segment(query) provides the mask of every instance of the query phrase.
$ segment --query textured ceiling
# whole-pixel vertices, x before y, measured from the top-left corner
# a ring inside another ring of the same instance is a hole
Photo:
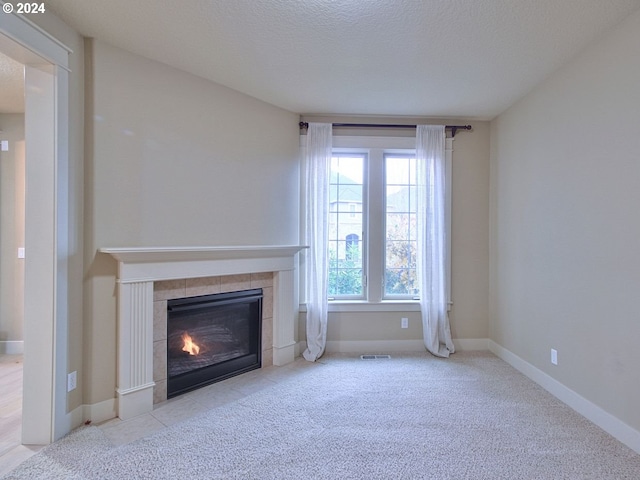
[[[350,114],[493,118],[586,46],[640,6],[640,0],[186,0],[47,0],[47,7],[83,34],[203,77],[294,112]]]
[[[0,113],[24,113],[24,66],[4,55],[0,51]]]

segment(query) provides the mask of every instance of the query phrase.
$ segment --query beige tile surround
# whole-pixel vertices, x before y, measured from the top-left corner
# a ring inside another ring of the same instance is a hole
[[[262,319],[262,367],[270,367],[273,363],[273,272],[256,273],[171,280],[163,280],[154,282],[153,305],[153,379],[155,383],[153,398],[154,405],[167,400],[166,342],[167,336],[167,300],[179,298],[185,298],[203,295],[231,292],[257,288],[263,288]]]

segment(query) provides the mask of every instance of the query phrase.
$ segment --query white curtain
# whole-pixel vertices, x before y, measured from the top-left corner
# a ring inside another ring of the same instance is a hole
[[[424,341],[427,350],[436,356],[447,357],[455,351],[451,336],[448,314],[446,251],[445,203],[446,199],[445,188],[446,184],[445,171],[445,127],[441,125],[418,125],[416,133],[416,152],[418,195],[417,248],[417,273],[420,290],[420,300]]]
[[[307,307],[306,326],[307,348],[302,354],[307,361],[316,361],[324,352],[326,344],[328,305],[327,301],[328,265],[329,178],[332,153],[332,124],[308,123],[305,159],[306,175],[305,180],[306,194],[305,241],[309,248],[306,253],[306,303]]]

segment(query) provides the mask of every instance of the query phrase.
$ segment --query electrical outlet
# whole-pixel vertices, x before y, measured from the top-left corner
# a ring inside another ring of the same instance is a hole
[[[408,328],[408,318],[401,318],[401,328]]]
[[[9,151],[9,145],[8,141],[4,140],[0,142],[0,151]]]
[[[19,247],[18,250],[18,258],[20,259],[24,259],[25,257],[25,248],[23,247]]]
[[[558,365],[557,350],[553,349],[551,349],[551,363],[554,365]]]
[[[74,371],[68,374],[68,378],[67,391],[70,392],[77,388],[77,371]]]

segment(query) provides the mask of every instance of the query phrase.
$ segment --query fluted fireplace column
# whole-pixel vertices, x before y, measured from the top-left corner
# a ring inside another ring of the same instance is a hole
[[[294,274],[293,270],[282,271],[276,272],[274,276],[274,287],[273,338],[273,365],[280,366],[289,363],[294,360],[294,352],[296,343],[294,337],[294,322],[295,320],[294,309],[290,307],[294,305]]]
[[[153,405],[153,330],[153,281],[135,282],[130,282],[118,280],[118,382],[117,386],[118,404],[118,414],[123,420],[149,411],[149,404]]]

